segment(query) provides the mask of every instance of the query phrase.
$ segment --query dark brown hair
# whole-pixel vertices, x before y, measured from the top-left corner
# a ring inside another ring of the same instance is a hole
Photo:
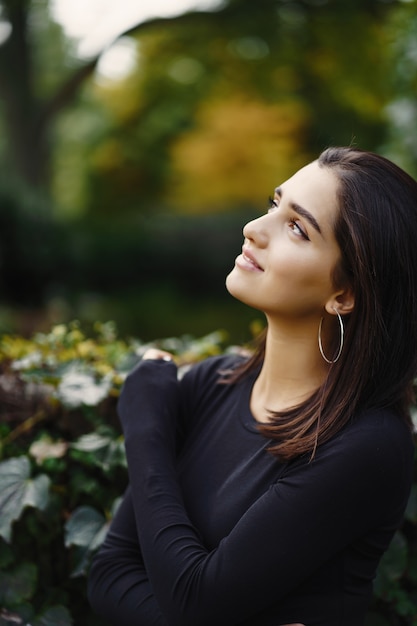
[[[335,235],[341,251],[341,261],[335,271],[334,280],[336,285],[343,281],[349,283],[355,295],[355,306],[352,313],[344,317],[345,329],[345,343],[340,359],[330,366],[326,380],[307,401],[287,411],[271,413],[271,422],[259,426],[261,432],[273,441],[270,450],[284,461],[305,453],[314,454],[317,446],[333,437],[358,410],[373,407],[390,407],[411,425],[409,410],[412,397],[412,385],[417,369],[417,183],[404,171],[382,156],[352,148],[328,148],[319,157],[318,166],[331,169],[339,179],[338,196],[339,205],[335,228]],[[258,367],[265,356],[265,335],[252,358],[234,372],[228,380],[233,383]]]

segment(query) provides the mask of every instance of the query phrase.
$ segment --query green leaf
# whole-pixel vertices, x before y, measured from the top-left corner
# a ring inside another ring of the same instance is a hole
[[[95,432],[84,435],[71,445],[75,449],[88,452],[96,451],[107,446],[111,443],[112,439],[108,436],[104,436],[100,434]]]
[[[71,626],[73,622],[70,614],[66,608],[62,606],[49,607],[41,616],[39,616],[34,622],[34,626]]]
[[[410,495],[405,514],[405,518],[412,523],[417,524],[417,484],[413,484],[412,486]]]
[[[124,442],[123,437],[118,437],[115,441],[112,437],[95,432],[82,436],[78,441],[71,444],[71,448],[78,451],[85,452],[94,452],[91,458],[91,462],[106,471],[114,467],[118,466],[126,468],[127,466]]]
[[[8,545],[3,539],[0,539],[0,570],[5,568],[11,565],[15,560],[13,550],[9,543]]]
[[[75,510],[65,525],[65,543],[66,547],[73,545],[83,547],[91,551],[95,550],[102,542],[107,531],[108,523],[104,516],[91,506],[81,506]]]
[[[72,578],[78,577],[86,574],[88,568],[92,553],[103,541],[108,529],[110,522],[105,519],[100,513],[91,507],[85,506],[75,510],[72,516],[68,521],[66,527],[66,543],[67,547],[71,545],[75,548],[74,553],[75,565],[71,573]],[[111,510],[111,518],[113,518],[123,498],[119,497],[113,503]]]
[[[13,571],[9,573],[0,572],[0,602],[7,607],[12,607],[21,603],[25,600],[31,599],[35,591],[37,576],[37,569],[34,564],[24,563],[19,566]]]
[[[48,436],[44,436],[41,438],[32,442],[29,449],[29,453],[36,461],[39,466],[47,459],[59,459],[65,456],[68,446],[67,442],[63,441],[54,441]]]
[[[50,479],[45,474],[39,475],[35,479],[30,479],[30,464],[27,457],[26,456],[16,457],[0,463],[0,536],[4,538],[7,542],[10,542],[12,525],[14,521],[19,519],[24,508],[28,506],[44,510],[48,503]]]
[[[66,524],[65,528],[66,534],[65,543],[66,547],[75,546],[75,566],[71,573],[72,578],[83,575],[86,573],[92,552],[100,546],[108,530],[109,522],[95,509],[89,506],[82,506],[75,510],[73,514]]]
[[[91,406],[95,406],[107,397],[112,384],[110,376],[104,377],[98,382],[92,373],[81,370],[79,366],[73,365],[63,374],[57,390],[57,396],[64,406],[71,409],[79,407],[83,405]]]
[[[86,575],[88,570],[92,555],[92,552],[87,549],[78,546],[74,546],[73,553],[73,567],[70,574],[70,578],[75,578]]]
[[[32,506],[33,508],[37,508],[44,511],[49,501],[49,490],[50,480],[48,476],[44,474],[40,474],[32,480],[26,481],[26,492],[23,499],[24,506]]]

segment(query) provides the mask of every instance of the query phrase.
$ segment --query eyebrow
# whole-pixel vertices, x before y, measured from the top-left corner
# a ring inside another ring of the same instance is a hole
[[[290,207],[297,213],[302,217],[304,217],[313,227],[319,234],[323,236],[322,231],[317,221],[313,215],[307,210],[298,204],[294,202],[290,202]],[[275,194],[282,198],[282,188],[278,186],[275,190]]]

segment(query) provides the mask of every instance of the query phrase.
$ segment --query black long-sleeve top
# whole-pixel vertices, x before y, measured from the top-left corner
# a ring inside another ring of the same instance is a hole
[[[390,410],[377,409],[360,412],[331,441],[319,447],[313,461],[306,455],[282,464],[266,450],[269,443],[259,432],[248,405],[256,374],[234,384],[218,384],[219,369],[231,367],[236,357],[217,357],[196,365],[178,384],[175,365],[165,361],[143,361],[126,382],[119,406],[125,437],[130,486],[103,545],[92,566],[89,579],[89,602],[105,619],[118,626],[272,626],[300,622],[308,626],[360,626],[364,619],[378,562],[401,521],[411,486],[413,448],[411,433],[405,423]],[[178,431],[181,441],[178,453]]]

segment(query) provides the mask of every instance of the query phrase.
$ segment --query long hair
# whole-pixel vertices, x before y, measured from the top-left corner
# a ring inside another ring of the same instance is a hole
[[[273,440],[270,450],[284,461],[308,452],[313,457],[317,446],[329,440],[360,410],[372,407],[389,407],[395,411],[411,426],[409,410],[412,399],[412,387],[417,368],[417,183],[407,173],[382,156],[352,148],[335,148],[326,149],[318,159],[318,166],[331,169],[338,179],[338,214],[335,226],[335,236],[341,251],[341,260],[337,266],[333,278],[336,286],[348,282],[355,295],[355,305],[351,314],[344,316],[345,328],[345,340],[342,355],[338,361],[330,366],[325,381],[306,401],[295,407],[281,412],[271,412],[271,422],[259,425],[260,432]],[[229,383],[236,381],[260,366],[265,353],[265,335],[253,357],[228,378]]]

